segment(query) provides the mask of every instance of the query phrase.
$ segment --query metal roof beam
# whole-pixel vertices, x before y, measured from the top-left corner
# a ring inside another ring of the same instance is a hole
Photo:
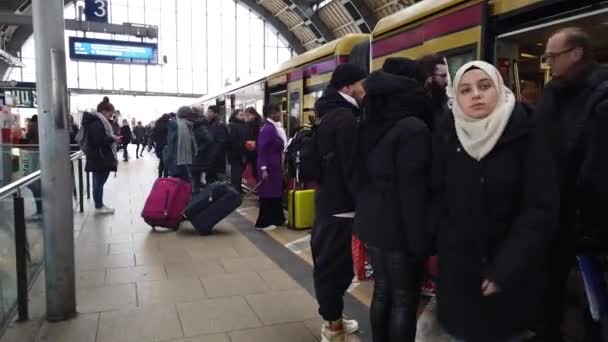
[[[284,23],[272,14],[271,12],[261,5],[255,0],[238,0],[236,1],[244,5],[260,15],[284,37],[287,41],[290,46],[296,53],[300,54],[306,51],[299,38],[294,35]]]
[[[290,2],[297,6],[300,10],[310,21],[316,28],[321,35],[322,36],[318,38],[324,38],[326,42],[332,41],[336,38],[334,34],[325,23],[318,15],[316,11],[312,8],[312,4],[310,2],[303,0],[282,0],[285,2]],[[315,30],[312,31],[315,32]]]
[[[352,3],[366,23],[370,30],[370,32],[373,31],[378,21],[374,14],[373,10],[368,6],[364,0],[343,0],[342,2],[343,6],[346,2]]]

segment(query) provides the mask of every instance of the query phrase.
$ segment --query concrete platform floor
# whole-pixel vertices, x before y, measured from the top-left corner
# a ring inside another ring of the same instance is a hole
[[[45,310],[44,273],[39,277],[30,293],[30,322],[11,324],[0,342],[56,341],[61,342],[147,342],[151,341],[212,342],[283,341],[297,342],[318,341],[321,324],[312,286],[312,269],[306,249],[306,231],[296,232],[282,228],[269,234],[255,231],[252,222],[257,214],[254,197],[248,197],[240,210],[221,222],[212,236],[198,236],[191,227],[184,226],[178,232],[152,231],[140,217],[140,212],[156,176],[157,159],[148,152],[143,159],[121,162],[116,178],[113,173],[106,186],[105,203],[117,209],[115,215],[100,217],[92,215],[92,202],[87,203],[86,214],[76,214],[75,223],[79,231],[76,242],[76,256],[78,315],[74,320],[51,324],[44,320]],[[369,302],[371,285],[352,285],[353,294],[345,297],[346,315],[360,320],[362,333],[354,336],[348,341],[369,341],[369,327],[367,321],[367,306],[361,302]]]

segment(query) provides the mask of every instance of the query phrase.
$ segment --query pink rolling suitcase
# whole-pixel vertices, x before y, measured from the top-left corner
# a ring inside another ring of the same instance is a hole
[[[191,196],[191,184],[178,178],[160,178],[154,184],[150,194],[147,199],[141,215],[145,222],[149,224],[153,229],[156,227],[164,227],[177,230],[180,222],[183,220],[183,212],[189,203]]]

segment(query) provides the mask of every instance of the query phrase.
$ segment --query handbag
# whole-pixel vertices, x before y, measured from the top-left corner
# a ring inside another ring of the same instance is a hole
[[[352,235],[352,240],[351,244],[352,252],[353,264],[356,277],[359,281],[370,280],[373,276],[373,270],[368,256],[367,249],[365,245],[356,235]]]

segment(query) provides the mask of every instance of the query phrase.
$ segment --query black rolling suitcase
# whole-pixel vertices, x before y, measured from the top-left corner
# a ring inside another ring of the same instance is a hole
[[[242,201],[241,195],[231,186],[223,183],[216,182],[206,187],[198,194],[194,196],[184,213],[186,218],[190,221],[196,230],[202,235],[210,234],[215,225],[235,210],[241,205]]]

